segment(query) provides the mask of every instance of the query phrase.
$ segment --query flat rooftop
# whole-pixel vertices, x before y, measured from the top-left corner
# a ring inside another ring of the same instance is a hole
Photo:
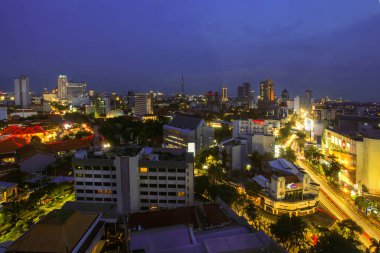
[[[181,207],[173,209],[169,209],[157,211],[138,213],[134,213],[130,215],[129,220],[129,228],[133,229],[139,226],[143,229],[147,229],[184,224],[185,225],[191,225],[195,229],[205,227],[222,225],[230,222],[230,220],[225,214],[218,204],[207,204],[200,207],[193,206],[187,207]]]

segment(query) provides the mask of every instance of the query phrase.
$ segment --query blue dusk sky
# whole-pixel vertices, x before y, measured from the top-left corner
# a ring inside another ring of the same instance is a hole
[[[230,95],[235,95],[237,86],[243,82],[249,81],[257,93],[259,81],[269,78],[275,80],[275,93],[279,95],[282,89],[287,88],[292,98],[310,87],[316,96],[342,97],[355,100],[380,100],[380,0],[232,0],[228,1],[188,0],[117,1],[95,0],[1,0],[0,5],[0,90],[11,91],[14,77],[24,74],[30,76],[31,91],[41,92],[44,87],[55,88],[58,74],[66,74],[68,78],[87,82],[88,88],[101,92],[117,92],[158,90],[170,93],[179,92],[182,73],[185,79],[185,92],[190,93],[205,93],[210,89],[217,90],[221,84],[228,86]]]

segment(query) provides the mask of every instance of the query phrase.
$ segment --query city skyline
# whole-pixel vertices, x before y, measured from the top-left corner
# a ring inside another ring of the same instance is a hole
[[[230,95],[236,95],[234,87],[249,81],[256,91],[260,81],[270,78],[274,80],[277,96],[285,87],[293,97],[309,88],[315,91],[315,97],[326,96],[341,97],[358,101],[375,100],[380,78],[376,72],[380,65],[378,45],[380,37],[376,32],[380,17],[378,1],[346,1],[342,3],[323,1],[304,3],[274,1],[253,3],[244,1],[239,5],[226,2],[219,4],[215,2],[151,2],[121,3],[117,6],[95,1],[52,3],[43,0],[37,4],[19,1],[5,3],[0,11],[0,27],[2,38],[2,54],[0,74],[1,90],[11,90],[13,77],[23,74],[29,75],[32,91],[55,87],[58,74],[63,74],[79,80],[85,80],[93,90],[125,93],[129,90],[160,90],[170,93],[180,92],[182,73],[185,79],[185,92],[190,93],[206,93],[205,85],[218,89],[221,83],[229,87]],[[18,20],[11,19],[17,10]]]

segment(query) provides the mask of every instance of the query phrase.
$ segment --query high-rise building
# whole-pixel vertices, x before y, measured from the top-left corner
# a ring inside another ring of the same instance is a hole
[[[135,115],[140,117],[141,116],[147,115],[149,114],[153,114],[153,94],[151,93],[136,93],[135,96]]]
[[[30,105],[30,98],[29,81],[29,77],[27,76],[20,76],[20,78],[15,78],[14,81],[15,102],[15,105],[19,106],[23,108],[28,108]]]
[[[81,97],[83,97],[85,94],[86,83],[84,82],[68,82],[66,88],[66,98],[69,99]]]
[[[67,81],[68,83],[66,75],[59,75],[58,80],[58,98],[66,98],[67,94]]]
[[[311,89],[307,89],[305,92],[306,97],[311,100],[313,96],[312,95],[312,90]]]
[[[110,101],[108,97],[101,96],[97,96],[95,100],[95,118],[105,118],[109,112],[110,110]]]
[[[249,103],[251,100],[251,87],[250,83],[246,82],[239,86],[238,87],[238,100],[239,100],[245,103]]]
[[[266,102],[274,102],[274,84],[273,80],[266,80],[261,82],[260,83],[260,100]]]
[[[221,96],[222,102],[224,102],[228,101],[228,88],[226,87],[222,87],[221,91],[222,93],[222,98]]]
[[[153,148],[147,147],[143,149],[134,147],[125,147],[123,148],[114,148],[108,152],[98,151],[93,152],[81,151],[76,152],[75,156],[72,161],[74,172],[76,201],[80,202],[99,203],[115,203],[119,212],[123,214],[159,208],[172,208],[189,205],[193,204],[194,161],[193,154],[187,152],[183,149],[173,149]]]
[[[285,103],[289,100],[289,91],[288,93],[287,89],[284,89],[281,94],[281,95],[282,102],[286,102]]]

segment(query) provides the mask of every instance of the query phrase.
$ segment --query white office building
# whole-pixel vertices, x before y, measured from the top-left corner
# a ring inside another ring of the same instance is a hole
[[[74,170],[76,201],[92,203],[115,203],[119,212],[123,214],[132,212],[136,212],[161,208],[173,208],[193,204],[193,177],[193,155],[184,150],[176,149],[148,148],[141,149],[136,147],[132,148],[123,147],[125,148],[115,148],[107,152],[100,151],[94,152],[80,151],[76,152],[75,156],[72,160]]]

